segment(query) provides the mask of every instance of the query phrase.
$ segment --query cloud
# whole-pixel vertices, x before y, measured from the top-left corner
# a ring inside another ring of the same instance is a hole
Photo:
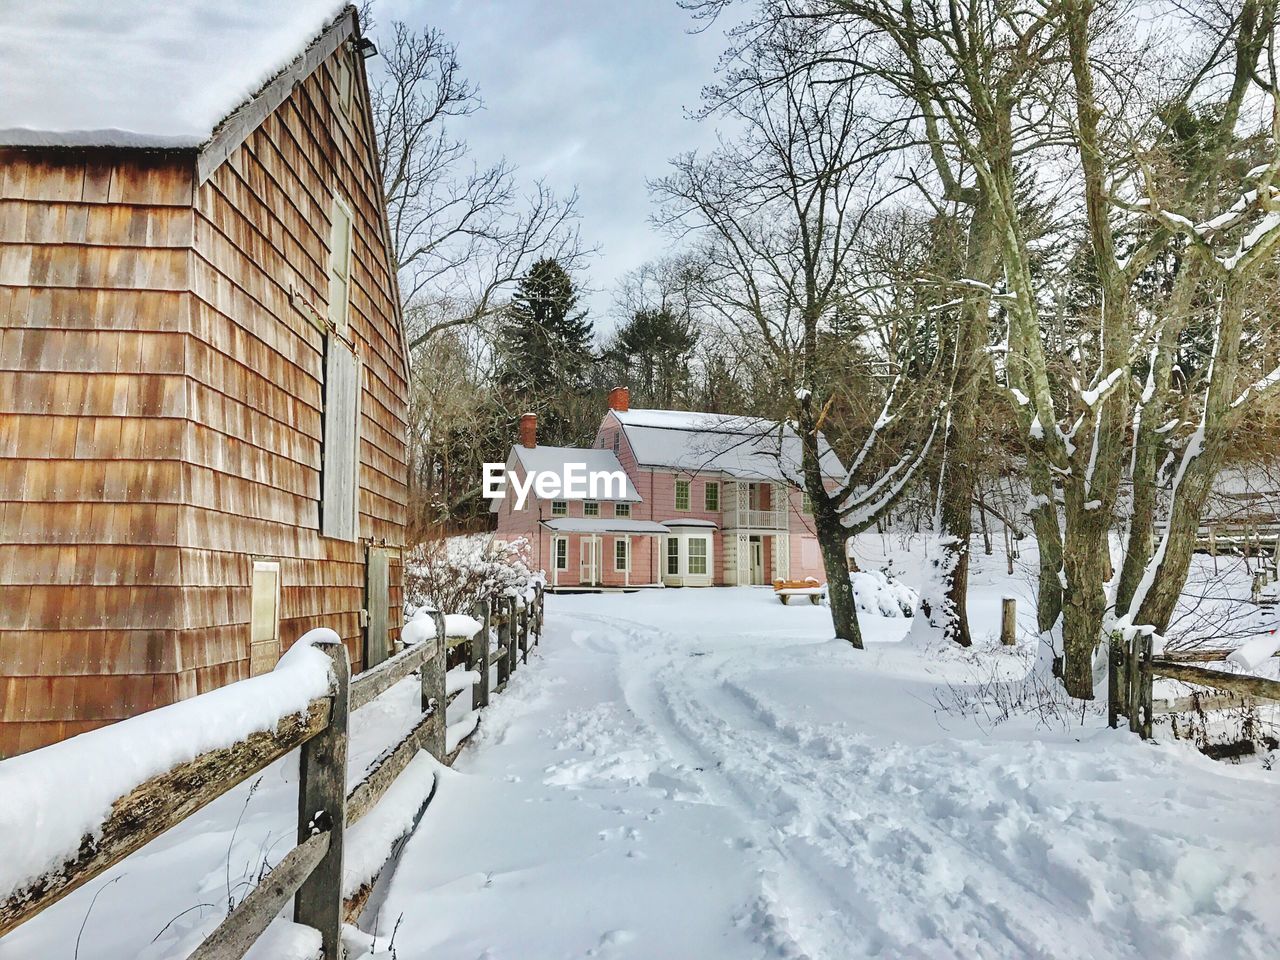
[[[710,81],[725,39],[719,30],[690,34],[694,21],[671,0],[613,3],[584,0],[499,0],[427,4],[395,0],[382,0],[373,11],[382,25],[393,19],[440,28],[457,47],[465,75],[478,85],[486,108],[455,126],[481,164],[506,156],[528,178],[542,177],[558,191],[579,190],[583,240],[601,249],[582,279],[593,290],[588,301],[598,330],[612,328],[610,313],[614,285],[622,275],[670,249],[670,240],[647,222],[652,209],[645,180],[663,174],[670,156],[714,143],[712,126],[687,119],[687,111],[697,106],[701,87]]]

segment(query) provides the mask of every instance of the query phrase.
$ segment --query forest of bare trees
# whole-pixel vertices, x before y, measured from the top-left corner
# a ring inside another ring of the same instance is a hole
[[[412,438],[418,528],[483,528],[477,464],[504,456],[520,412],[542,414],[550,443],[590,444],[609,387],[627,383],[635,405],[761,415],[792,422],[804,440],[804,486],[815,508],[837,636],[861,645],[843,545],[851,534],[904,517],[935,534],[941,549],[925,613],[949,641],[971,643],[966,605],[970,549],[997,529],[1011,543],[1032,536],[1038,547],[1037,618],[1069,694],[1092,697],[1096,651],[1109,630],[1168,629],[1216,478],[1223,467],[1267,463],[1276,454],[1280,359],[1280,147],[1276,0],[1190,1],[1152,7],[1076,0],[897,3],[886,0],[685,0],[691,30],[725,26],[729,46],[697,115],[723,132],[715,150],[679,155],[651,178],[655,224],[669,232],[670,254],[637,269],[619,285],[608,317],[585,312],[591,248],[579,231],[574,198],[523,181],[512,166],[472,167],[460,129],[478,102],[451,44],[438,33],[388,25],[376,98],[389,206],[415,356]],[[818,433],[831,442],[849,471],[839,486],[825,485],[818,468]]]

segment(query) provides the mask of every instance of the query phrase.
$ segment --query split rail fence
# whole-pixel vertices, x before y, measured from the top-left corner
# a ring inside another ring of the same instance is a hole
[[[1224,660],[1229,651],[1198,651],[1181,656],[1174,654],[1154,656],[1151,634],[1136,634],[1128,639],[1118,634],[1111,638],[1109,651],[1108,719],[1111,727],[1117,727],[1121,716],[1126,718],[1130,730],[1145,739],[1152,739],[1155,713],[1178,714],[1190,711],[1202,712],[1219,709],[1249,707],[1259,700],[1280,702],[1280,681],[1245,674],[1229,673],[1195,665],[1194,661],[1209,662]],[[1194,691],[1182,697],[1157,701],[1153,698],[1154,682],[1157,677],[1179,680],[1206,689]],[[1221,755],[1231,755],[1231,751],[1222,751]]]
[[[435,611],[435,638],[410,646],[366,672],[351,678],[346,648],[340,643],[316,645],[332,659],[333,681],[328,695],[312,700],[304,712],[281,719],[274,731],[262,731],[228,747],[208,751],[142,783],[116,800],[97,836],[85,836],[77,853],[58,868],[14,891],[0,891],[0,936],[31,918],[286,754],[301,747],[296,845],[226,917],[191,956],[191,960],[231,960],[242,957],[292,898],[294,922],[316,928],[322,936],[324,960],[340,960],[342,924],[358,917],[372,889],[373,880],[354,891],[343,891],[343,851],[345,831],[370,812],[421,749],[450,765],[462,746],[446,752],[446,667],[450,649],[467,669],[479,672],[479,683],[455,693],[454,698],[472,692],[474,710],[482,710],[504,686],[543,634],[544,594],[541,583],[534,585],[532,600],[506,595],[478,603],[473,612],[481,627],[473,636],[446,637],[445,617]],[[349,716],[416,672],[421,678],[421,713],[410,732],[383,753],[353,787],[346,785]],[[496,627],[497,647],[491,647],[491,627]],[[414,824],[431,801],[428,795]]]

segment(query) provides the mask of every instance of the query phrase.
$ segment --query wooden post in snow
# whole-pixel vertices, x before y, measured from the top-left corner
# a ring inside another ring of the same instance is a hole
[[[1108,660],[1108,726],[1113,729],[1117,728],[1119,715],[1122,711],[1125,686],[1125,647],[1123,634],[1114,630],[1109,637]]]
[[[1129,730],[1134,733],[1140,733],[1139,707],[1141,698],[1139,689],[1140,679],[1139,660],[1141,649],[1139,643],[1140,635],[1136,634],[1129,639],[1126,648],[1126,661],[1124,699],[1127,709]]]
[[[490,637],[490,606],[488,600],[480,600],[475,604],[474,611],[475,618],[481,623],[481,629],[472,640],[470,654],[471,668],[479,672],[480,680],[473,689],[473,709],[480,709],[489,705],[490,667],[489,659]]]
[[[507,672],[508,680],[518,667],[517,649],[518,632],[517,605],[515,597],[509,596],[504,599],[508,623],[507,644]]]
[[[1140,678],[1140,701],[1138,707],[1141,713],[1141,719],[1139,731],[1142,738],[1146,740],[1152,739],[1153,703],[1153,681],[1154,677],[1152,668],[1153,650],[1153,641],[1151,633],[1144,633],[1141,637],[1140,645],[1141,657],[1137,666]]]
[[[522,598],[519,602],[519,649],[521,661],[527,663],[529,631],[530,609],[530,604]]]
[[[424,713],[435,712],[425,731],[423,747],[438,760],[443,761],[446,755],[446,712],[445,673],[448,644],[444,615],[438,610],[432,612],[436,632],[434,652],[424,660],[421,671],[421,708]]]
[[[1016,599],[1011,597],[1003,597],[1002,602],[1001,631],[1000,635],[1001,643],[1006,646],[1016,646]]]
[[[495,611],[498,618],[498,643],[501,651],[497,663],[497,684],[500,688],[506,684],[510,676],[510,654],[512,633],[509,612],[505,598],[500,596],[495,599]]]
[[[300,753],[298,844],[303,846],[315,834],[328,831],[329,841],[325,855],[297,891],[294,904],[294,922],[318,929],[322,937],[322,960],[342,960],[341,932],[343,919],[343,856],[344,844],[350,667],[346,647],[340,642],[316,645],[331,658],[336,683],[329,723],[325,730],[302,746]]]

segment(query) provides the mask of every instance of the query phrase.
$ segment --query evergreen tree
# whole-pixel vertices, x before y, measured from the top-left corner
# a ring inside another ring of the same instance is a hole
[[[555,259],[538,260],[526,276],[521,279],[501,324],[498,340],[498,385],[513,412],[532,411],[540,414],[540,443],[565,443],[566,420],[562,408],[570,396],[586,387],[595,359],[592,346],[593,326],[585,309],[578,308],[579,294],[571,277]]]
[[[668,409],[686,396],[689,383],[689,363],[698,339],[690,321],[664,307],[656,309],[639,309],[615,332],[605,358],[631,388],[637,405]]]

